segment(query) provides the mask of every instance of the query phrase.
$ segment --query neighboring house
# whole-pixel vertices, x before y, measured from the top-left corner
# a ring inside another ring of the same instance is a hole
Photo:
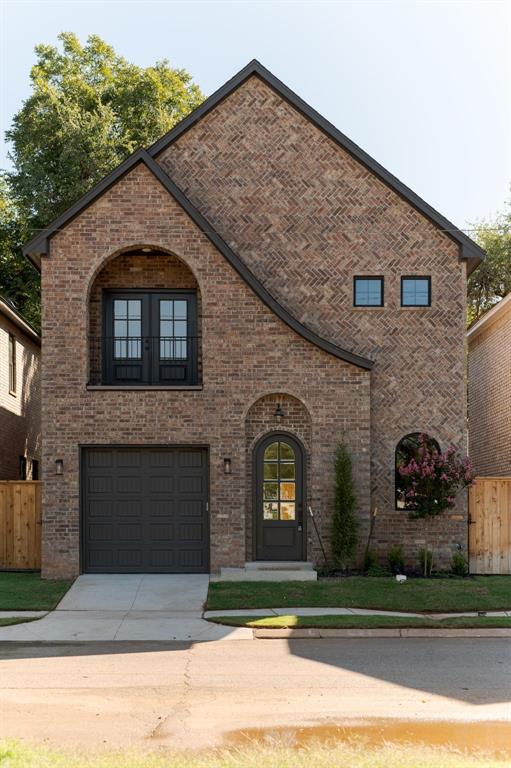
[[[464,496],[455,509],[430,522],[410,521],[395,478],[395,458],[414,451],[414,434],[425,431],[444,448],[451,442],[465,449],[465,358],[466,276],[484,257],[480,248],[320,116],[259,63],[252,62],[147,151],[139,150],[29,243],[24,251],[42,271],[44,357],[44,483],[43,573],[70,576],[79,572],[174,572],[213,571],[255,560],[321,562],[321,548],[307,512],[309,505],[327,547],[330,534],[334,482],[333,459],[337,442],[344,439],[352,456],[357,492],[361,552],[365,545],[371,510],[378,509],[373,545],[383,557],[391,546],[400,542],[413,563],[423,542],[434,548],[437,563],[447,565],[458,542],[466,546],[467,522]]]
[[[483,315],[467,332],[468,344],[468,383],[469,441],[470,453],[476,474],[482,476],[511,476],[511,293]]]
[[[0,480],[40,479],[41,439],[40,359],[41,345],[40,336],[7,299],[0,298]]]

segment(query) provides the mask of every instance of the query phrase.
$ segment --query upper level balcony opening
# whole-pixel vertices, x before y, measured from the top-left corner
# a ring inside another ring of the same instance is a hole
[[[135,388],[140,387],[186,387],[200,385],[202,376],[201,333],[201,298],[198,284],[191,270],[175,255],[145,246],[141,246],[124,252],[110,260],[96,277],[91,290],[89,304],[89,385]]]

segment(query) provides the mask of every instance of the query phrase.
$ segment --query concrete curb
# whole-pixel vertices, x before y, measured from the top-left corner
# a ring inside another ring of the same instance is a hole
[[[362,629],[306,628],[287,629],[253,628],[253,639],[315,639],[338,638],[511,638],[511,628],[476,628],[458,629],[400,628]]]

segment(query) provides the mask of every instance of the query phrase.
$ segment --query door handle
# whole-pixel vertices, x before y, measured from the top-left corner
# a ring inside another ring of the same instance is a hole
[[[298,532],[302,532],[303,531],[303,527],[301,523],[299,523],[297,528]]]

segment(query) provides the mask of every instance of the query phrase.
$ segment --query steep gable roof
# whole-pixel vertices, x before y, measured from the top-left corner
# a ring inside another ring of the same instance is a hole
[[[373,361],[344,349],[323,338],[304,325],[293,316],[278,302],[273,297],[248,268],[242,260],[227,244],[145,149],[139,149],[59,217],[23,247],[23,253],[40,269],[39,257],[48,254],[51,236],[64,227],[139,163],[143,163],[154,175],[169,193],[185,211],[204,234],[222,254],[229,263],[262,301],[288,326],[305,339],[329,354],[369,371],[373,366]]]
[[[485,257],[485,252],[470,238],[381,165],[297,95],[258,61],[254,59],[166,134],[154,143],[148,150],[152,157],[156,157],[167,147],[189,129],[252,76],[257,76],[293,107],[357,160],[411,205],[441,229],[460,246],[460,258],[467,261],[469,275]]]

